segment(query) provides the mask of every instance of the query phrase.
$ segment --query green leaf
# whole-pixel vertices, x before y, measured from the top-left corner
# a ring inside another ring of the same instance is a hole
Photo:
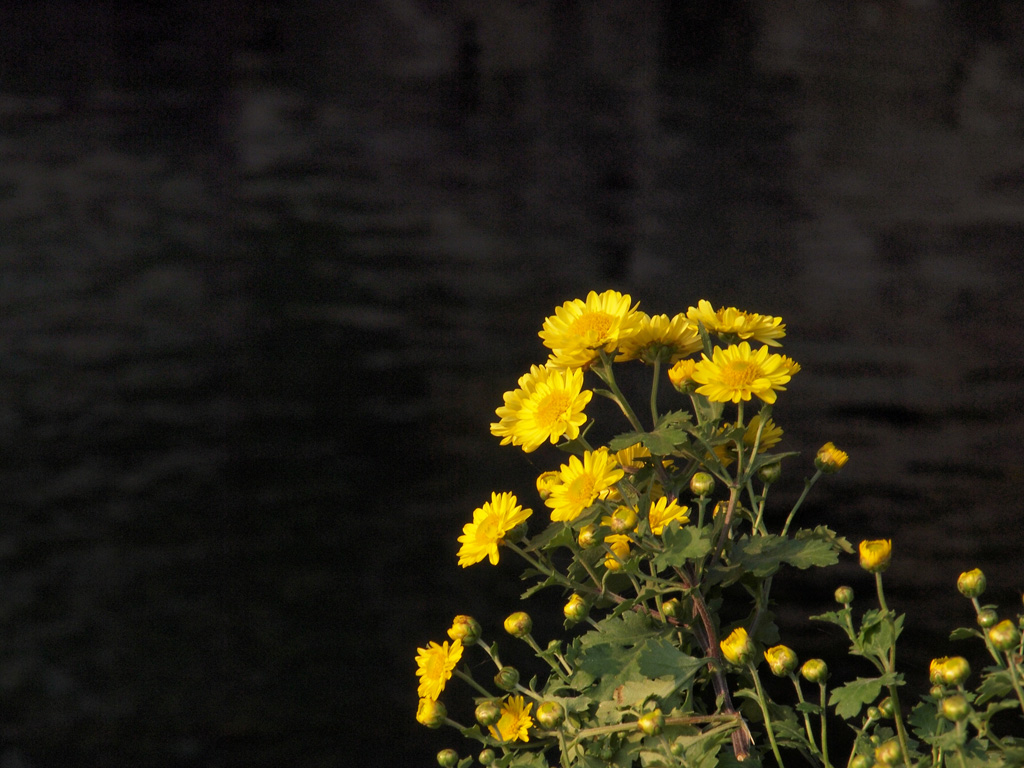
[[[873,655],[877,658],[884,658],[888,656],[890,649],[895,643],[902,631],[904,615],[898,615],[890,620],[890,615],[879,612],[870,611],[865,613],[863,624],[858,639],[861,651],[865,655]],[[870,614],[871,619],[867,620]]]
[[[1013,689],[1012,681],[1009,670],[989,666],[985,671],[982,681],[977,690],[978,694],[977,704],[982,704],[994,698],[1002,698],[1008,696]]]
[[[633,431],[614,436],[609,442],[608,447],[610,451],[615,452],[632,446],[640,442],[645,433]]]
[[[792,539],[775,535],[760,536],[752,538],[746,535],[735,543],[730,552],[730,564],[716,569],[724,585],[735,583],[748,574],[756,578],[764,578],[777,572],[784,563],[802,569],[817,566],[828,566],[838,562],[838,554],[831,543],[820,539]]]
[[[983,637],[982,633],[974,629],[960,627],[952,631],[949,638],[952,641],[976,638],[981,638]]]
[[[855,549],[845,537],[840,536],[834,531],[824,525],[818,525],[813,530],[809,529],[802,529],[796,532],[795,538],[799,540],[808,539],[813,539],[828,542],[836,551],[840,551],[850,554],[854,553]]]
[[[833,690],[829,699],[829,704],[833,706],[837,714],[844,719],[850,719],[856,717],[864,705],[868,705],[877,700],[883,689],[889,686],[901,684],[902,680],[899,675],[892,673],[887,673],[877,678],[859,678]]]
[[[700,529],[693,526],[680,526],[677,521],[673,521],[663,530],[662,539],[665,547],[664,551],[653,558],[654,565],[659,569],[669,567],[679,567],[690,561],[701,559],[711,552],[712,545],[705,529]]]

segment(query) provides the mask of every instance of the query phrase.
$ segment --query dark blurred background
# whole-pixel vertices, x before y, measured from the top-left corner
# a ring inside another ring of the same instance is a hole
[[[515,563],[458,569],[455,537],[493,489],[531,498],[532,479],[560,456],[499,447],[487,430],[503,391],[545,353],[535,333],[556,305],[594,288],[627,290],[650,313],[683,311],[699,299],[785,317],[789,330],[785,351],[805,366],[773,414],[802,458],[787,463],[774,514],[799,490],[815,448],[831,439],[852,455],[846,470],[813,491],[801,520],[827,524],[852,538],[893,537],[890,604],[911,614],[905,658],[912,685],[924,686],[928,658],[967,650],[943,643],[949,630],[973,617],[954,585],[960,571],[981,565],[1006,613],[1019,607],[1022,573],[1024,306],[1024,4],[1008,0],[450,0],[182,0],[177,3],[50,0],[4,6],[0,85],[0,768],[429,765],[441,745],[471,751],[453,732],[431,732],[415,724],[415,646],[442,639],[454,613],[475,613],[493,636],[518,596]],[[844,647],[834,633],[806,622],[844,581],[867,597],[872,585],[850,558],[829,572],[776,579],[789,644],[838,663]],[[557,615],[558,594],[536,608]]]

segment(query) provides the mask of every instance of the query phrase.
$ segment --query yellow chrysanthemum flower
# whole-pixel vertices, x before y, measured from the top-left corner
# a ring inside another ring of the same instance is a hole
[[[753,394],[769,404],[776,401],[775,390],[785,390],[785,385],[792,377],[782,366],[782,355],[770,354],[767,347],[761,347],[753,353],[747,341],[722,349],[715,346],[711,360],[704,354],[694,369],[693,380],[702,385],[695,390],[713,402],[738,402],[749,400]]]
[[[784,432],[781,428],[777,427],[769,416],[765,421],[764,427],[761,432],[759,447],[760,452],[769,450],[780,442]],[[744,444],[750,447],[754,446],[761,420],[761,415],[757,414],[750,421],[743,437]]]
[[[688,506],[681,506],[674,500],[669,502],[667,497],[663,496],[651,504],[648,517],[649,525],[653,534],[661,535],[668,524],[673,520],[678,520],[680,525],[689,523]]]
[[[575,439],[586,420],[583,410],[591,400],[592,391],[583,389],[583,370],[559,370],[533,365],[530,372],[518,379],[518,389],[504,394],[504,405],[495,410],[500,422],[490,424],[491,434],[502,438],[501,444],[519,445],[527,453],[534,451],[547,440],[553,444],[563,436],[570,440]]]
[[[700,300],[697,307],[690,307],[687,312],[687,317],[695,326],[697,322],[702,323],[708,332],[724,337],[729,341],[742,340],[752,340],[773,346],[781,346],[777,340],[785,335],[785,328],[781,318],[745,312],[732,307],[715,310],[708,300]]]
[[[792,376],[801,370],[801,365],[786,355],[782,355],[782,367]]]
[[[671,318],[664,314],[651,317],[639,311],[639,322],[635,333],[620,342],[620,354],[614,359],[619,362],[637,359],[649,364],[659,359],[662,363],[673,363],[701,348],[702,344],[697,328],[682,314],[678,314]]]
[[[687,386],[692,384],[693,380],[693,373],[696,365],[696,361],[692,359],[680,359],[667,372],[671,383],[680,392],[684,391]]]
[[[520,506],[515,495],[505,492],[499,494],[491,492],[491,500],[473,512],[473,521],[464,525],[463,534],[457,539],[462,545],[458,553],[460,567],[465,567],[479,562],[487,556],[493,566],[499,562],[498,548],[506,534],[516,526],[528,519],[532,513],[532,509],[525,509]]]
[[[501,717],[495,725],[488,728],[494,738],[507,742],[518,741],[528,742],[528,730],[533,724],[533,720],[530,714],[533,704],[524,702],[524,696],[507,696],[501,705]]]
[[[738,627],[732,631],[729,636],[720,642],[720,648],[725,659],[733,664],[740,666],[746,665],[752,658],[755,650],[753,643],[744,627]]]
[[[631,296],[610,290],[599,294],[591,290],[585,301],[578,299],[566,302],[555,310],[555,314],[546,318],[539,334],[545,346],[552,350],[549,361],[551,367],[562,369],[584,368],[598,358],[600,350],[610,353],[614,352],[621,342],[635,333],[639,322],[639,314],[631,303]]]
[[[573,521],[624,476],[624,472],[616,463],[605,447],[585,452],[582,461],[576,456],[570,456],[568,464],[561,465],[559,475],[560,482],[551,489],[550,496],[545,500],[545,504],[552,509],[551,516],[552,521]]]
[[[892,545],[891,540],[865,540],[860,543],[859,548],[860,565],[865,570],[872,573],[881,573],[887,569],[891,560]]]
[[[447,640],[441,645],[431,641],[426,648],[418,648],[416,658],[417,668],[416,675],[420,677],[418,689],[418,697],[435,702],[443,690],[463,652],[463,646],[460,640],[456,639],[449,645]]]

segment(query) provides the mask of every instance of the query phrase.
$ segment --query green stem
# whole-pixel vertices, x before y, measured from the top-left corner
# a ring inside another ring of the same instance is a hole
[[[492,693],[488,691],[475,681],[470,674],[465,673],[456,667],[454,674],[462,680],[467,683],[485,697],[495,697]]]
[[[650,404],[650,408],[652,419],[652,424],[657,425],[659,420],[657,404],[657,399],[659,384],[661,366],[661,362],[660,358],[655,358],[653,365],[653,380],[651,389]]]
[[[906,768],[910,768],[909,741],[903,719],[902,710],[897,687],[896,685],[887,686],[893,706],[893,717]],[[884,668],[886,673],[894,673],[896,668],[895,661],[895,623],[892,613],[889,609],[885,599],[881,572],[875,572],[876,588],[880,607],[890,627],[894,640],[890,647]]]
[[[1020,678],[1021,671],[1020,666],[1016,663],[1012,654],[1008,651],[1003,653],[1006,657],[1012,685],[1019,701],[1021,705],[1022,712],[1024,712],[1024,693],[1022,689]]]
[[[813,752],[820,754],[814,736],[809,713],[805,711],[802,713],[809,744]],[[795,688],[799,704],[804,704],[805,701],[799,679],[792,671],[789,676]]]
[[[826,684],[825,682],[819,682],[820,698],[820,704],[821,712],[820,716],[821,732],[821,752],[824,762],[825,768],[830,768],[827,732]]]
[[[1002,657],[992,644],[987,632],[982,632],[981,634],[984,640],[986,646],[990,654],[995,661],[997,665],[1002,666],[1004,661]],[[982,609],[977,597],[973,597],[971,600],[977,615],[981,613]]]
[[[567,678],[562,669],[544,653],[530,633],[521,638],[531,647],[539,658],[543,659],[562,680],[567,682]],[[566,664],[565,672],[571,674],[571,670]],[[559,657],[563,664],[566,663]]]
[[[532,566],[545,575],[556,578],[561,584],[574,590],[583,588],[583,585],[577,584],[565,576],[560,572],[542,563],[528,554],[528,553],[516,544],[507,541],[503,544],[525,560]]]
[[[757,670],[752,663],[748,663],[748,669],[753,679],[758,700],[761,709],[772,750],[775,757],[780,768],[784,768],[784,764],[778,748],[766,701]]]
[[[803,491],[791,510],[786,520],[781,532],[782,537],[786,535],[796,513],[804,501],[811,488],[815,484],[822,474],[820,470],[816,470],[815,474],[808,480],[805,483]]]

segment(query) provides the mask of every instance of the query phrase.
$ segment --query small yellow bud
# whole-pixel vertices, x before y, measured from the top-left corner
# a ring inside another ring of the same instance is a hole
[[[826,663],[821,659],[811,659],[804,663],[800,670],[800,674],[808,681],[814,683],[824,683],[828,677],[828,669]]]
[[[835,590],[834,597],[837,603],[844,605],[849,605],[854,600],[854,592],[852,588],[844,585],[839,587]]]
[[[902,760],[903,754],[899,742],[895,738],[884,742],[875,749],[875,758],[876,762],[884,766],[891,766],[895,765]]]
[[[958,694],[942,699],[940,703],[940,713],[944,718],[953,722],[957,722],[966,718],[970,711],[971,707],[964,696]]]
[[[758,470],[758,477],[764,484],[769,485],[777,481],[781,475],[782,467],[780,462],[773,462],[761,466]]]
[[[439,701],[424,698],[419,700],[416,716],[416,720],[421,724],[430,728],[438,728],[443,725],[447,717],[447,712],[445,706]]]
[[[985,574],[979,569],[974,569],[960,574],[957,581],[957,587],[961,594],[968,598],[975,598],[981,596],[985,591],[987,584]]]
[[[589,549],[599,542],[596,534],[597,530],[597,526],[593,524],[586,524],[580,530],[577,539],[577,541],[581,549]]]
[[[437,753],[437,759],[438,765],[442,768],[455,768],[459,760],[458,753],[453,749],[448,748],[442,750]]]
[[[696,496],[701,497],[709,495],[714,491],[715,485],[715,479],[711,474],[704,472],[697,472],[690,478],[690,490]]]
[[[789,675],[797,668],[799,661],[796,653],[789,647],[782,645],[778,645],[768,649],[764,652],[764,656],[773,674],[778,677],[784,677]]]
[[[609,527],[613,534],[624,534],[632,531],[637,527],[638,517],[636,511],[627,506],[619,506],[612,515],[602,518],[601,524]]]
[[[977,613],[976,620],[979,626],[986,629],[990,628],[998,622],[998,615],[996,611],[992,609],[983,609]]]
[[[879,711],[881,716],[887,718],[893,718],[895,710],[894,703],[891,697],[886,697],[878,704]]]
[[[564,720],[564,709],[560,703],[553,701],[545,701],[540,704],[536,710],[535,717],[539,725],[544,728],[550,730],[557,728],[561,725]]]
[[[463,646],[470,646],[476,643],[479,639],[481,635],[482,629],[480,625],[473,617],[466,615],[457,615],[453,621],[452,627],[447,630],[448,636],[453,640],[461,640]]]
[[[891,540],[865,540],[859,544],[860,566],[865,570],[872,573],[880,573],[887,569],[890,563],[892,547]]]
[[[557,470],[550,470],[542,473],[536,480],[536,486],[541,500],[547,500],[550,496],[552,488],[560,482],[559,478],[560,474]]]
[[[871,768],[872,762],[871,758],[866,755],[858,754],[849,762],[849,768]]]
[[[517,638],[522,638],[529,634],[532,629],[532,618],[525,612],[520,611],[509,615],[504,621],[503,625],[506,632],[510,635]]]
[[[581,595],[574,593],[569,599],[563,608],[563,612],[566,619],[572,622],[578,622],[585,618],[588,612],[588,607],[585,600]]]
[[[693,373],[696,366],[696,361],[692,359],[681,359],[674,364],[667,372],[671,383],[675,389],[681,392],[691,391],[696,388],[693,379]]]
[[[664,616],[675,618],[681,615],[682,608],[682,604],[677,598],[673,598],[662,603],[662,612]]]
[[[485,727],[496,724],[500,719],[502,715],[500,706],[497,701],[489,700],[480,703],[475,709],[474,716],[478,723]]]
[[[729,636],[720,642],[720,648],[725,659],[736,666],[744,666],[751,661],[754,656],[755,648],[744,627],[738,627],[732,631]]]
[[[513,691],[518,684],[520,677],[518,672],[514,667],[506,666],[501,668],[495,676],[494,681],[497,686],[503,690],[508,691]]]
[[[496,759],[496,754],[494,750],[490,748],[485,748],[478,754],[477,759],[481,765],[486,766],[493,764]]]
[[[1018,628],[1008,619],[997,624],[989,629],[988,634],[989,639],[994,647],[1000,651],[1007,652],[1013,650],[1020,641],[1020,634]]]
[[[824,474],[833,474],[839,471],[848,462],[848,454],[845,452],[836,448],[832,442],[828,442],[818,450],[815,460],[815,467]]]
[[[652,736],[660,734],[664,726],[664,716],[660,709],[655,709],[651,711],[643,714],[638,720],[638,727],[645,735]]]
[[[620,534],[616,535],[614,534],[607,537],[605,541],[611,551],[604,560],[604,564],[607,569],[612,571],[619,570],[628,558],[630,551],[630,540],[628,536]]]
[[[965,682],[970,675],[971,671],[969,663],[965,658],[957,656],[955,657],[940,657],[932,660],[929,667],[929,678],[931,683],[935,685],[956,686]]]

